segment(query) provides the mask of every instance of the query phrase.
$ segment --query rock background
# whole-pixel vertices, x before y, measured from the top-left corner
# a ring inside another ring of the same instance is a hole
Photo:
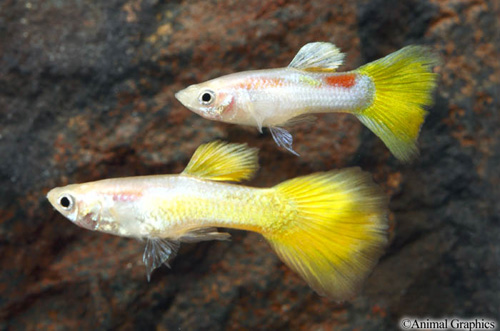
[[[437,317],[451,316],[500,318],[500,175],[499,140],[500,114],[500,3],[495,0],[426,0],[286,1],[236,0],[232,1],[84,0],[4,0],[0,2],[0,271],[0,329],[29,329],[53,327],[195,329],[358,329],[368,330],[395,329],[402,316]],[[161,267],[148,284],[141,260],[143,243],[89,231],[76,227],[54,211],[44,197],[52,187],[110,177],[180,172],[197,145],[216,138],[260,147],[261,172],[250,185],[269,186],[286,179],[311,172],[357,165],[370,172],[391,197],[391,245],[359,295],[352,302],[336,303],[316,295],[302,280],[283,265],[260,235],[232,230],[233,241],[184,245],[171,270]],[[286,66],[301,46],[310,41],[333,41],[347,53],[345,69],[351,69],[413,43],[430,45],[442,56],[441,81],[420,138],[421,158],[407,166],[396,161],[379,140],[351,116],[321,115],[318,122],[293,128],[300,159],[278,150],[268,132],[261,136],[256,130],[206,121],[182,107],[172,95],[187,85],[236,71]]]

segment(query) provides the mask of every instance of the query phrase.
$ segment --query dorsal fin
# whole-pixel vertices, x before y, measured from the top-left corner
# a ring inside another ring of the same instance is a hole
[[[238,182],[246,179],[250,179],[258,169],[258,158],[257,160],[258,149],[249,147],[245,144],[230,144],[219,141],[215,141],[199,146],[195,152],[186,168],[181,174],[189,175],[216,181],[231,181]]]
[[[344,55],[334,44],[327,42],[315,42],[306,44],[302,47],[291,62],[288,67],[309,71],[316,71],[323,72],[321,71],[331,72],[336,70],[343,63]]]

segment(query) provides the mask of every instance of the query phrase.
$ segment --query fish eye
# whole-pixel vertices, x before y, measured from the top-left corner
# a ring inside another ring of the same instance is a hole
[[[68,210],[72,209],[74,202],[74,200],[72,196],[68,195],[64,195],[59,198],[59,204],[64,210]]]
[[[200,95],[199,99],[201,104],[206,105],[210,105],[215,99],[215,94],[213,91],[209,90],[204,90]]]

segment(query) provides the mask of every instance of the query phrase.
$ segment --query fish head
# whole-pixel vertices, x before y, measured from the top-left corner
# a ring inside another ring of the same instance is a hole
[[[224,85],[225,79],[215,79],[199,84],[192,85],[176,93],[175,96],[182,104],[193,112],[207,119],[217,121],[230,122],[235,115],[228,111],[233,108],[235,97],[231,89]]]
[[[75,224],[86,229],[94,231],[98,229],[101,219],[101,214],[102,206],[100,196],[85,191],[85,184],[74,184],[63,187],[58,187],[51,190],[47,193],[47,198],[53,207],[64,216]]]

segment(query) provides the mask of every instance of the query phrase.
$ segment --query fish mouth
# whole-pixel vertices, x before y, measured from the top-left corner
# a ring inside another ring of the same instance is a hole
[[[60,188],[53,188],[47,193],[46,197],[53,207],[57,210],[57,198],[61,193],[61,192]]]
[[[189,109],[194,112],[196,112],[199,107],[198,102],[198,96],[199,88],[195,85],[191,85],[175,93],[175,97],[181,104]]]
[[[178,92],[174,94],[175,98],[180,102],[183,104],[182,100],[181,102],[182,94],[181,92],[183,91],[178,91]]]
[[[192,112],[199,115],[204,117],[202,111],[196,107],[192,105],[191,101],[189,97],[188,93],[185,92],[185,90],[181,90],[175,94],[175,97],[181,104]]]
[[[193,107],[190,107],[191,102],[190,101],[190,95],[193,93],[189,93],[190,87],[184,89],[179,91],[174,95],[177,100],[182,104],[187,107],[191,109]]]
[[[53,200],[54,202],[54,194],[55,196],[54,190],[56,189],[52,189],[47,193],[46,197],[52,206],[55,208],[54,204]]]

